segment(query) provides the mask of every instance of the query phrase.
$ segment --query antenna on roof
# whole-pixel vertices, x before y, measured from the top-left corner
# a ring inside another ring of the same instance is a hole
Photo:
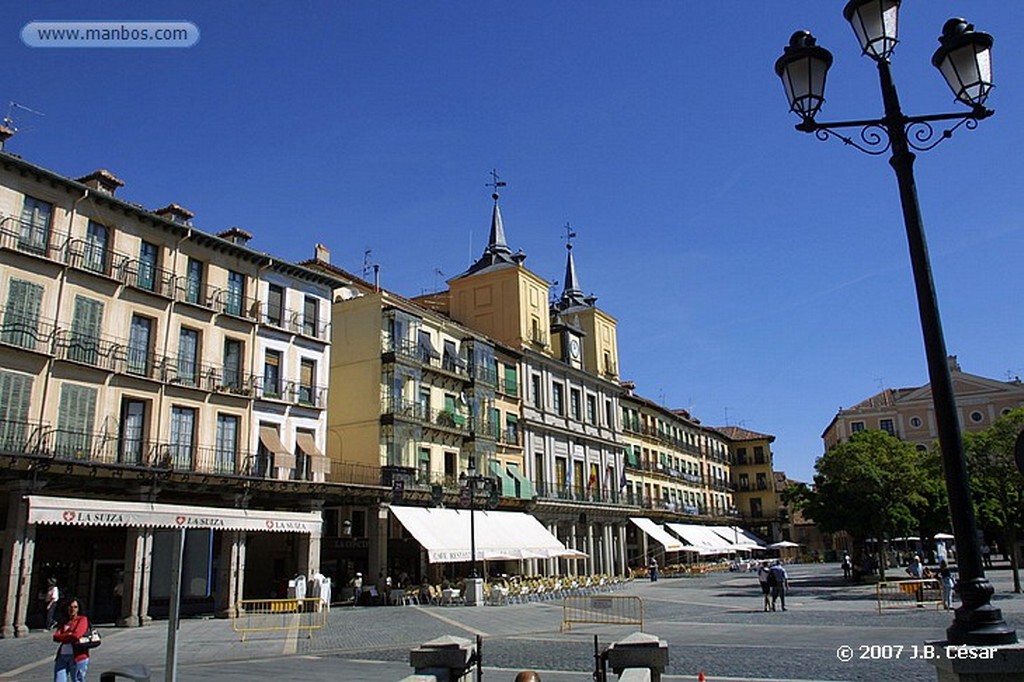
[[[45,116],[44,113],[20,104],[12,100],[9,104],[6,115],[3,119],[3,125],[16,132],[20,129],[15,124],[13,116],[15,108],[40,116]]]
[[[438,291],[438,277],[444,278],[446,275],[439,267],[435,267],[434,270],[435,277],[434,282],[434,292]]]

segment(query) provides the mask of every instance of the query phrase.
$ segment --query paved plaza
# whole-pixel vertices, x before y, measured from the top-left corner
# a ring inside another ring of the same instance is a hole
[[[759,586],[753,573],[724,573],[695,578],[668,578],[655,583],[634,581],[616,593],[643,598],[646,631],[669,642],[668,680],[695,680],[703,670],[709,682],[736,680],[870,680],[935,681],[935,667],[912,657],[915,645],[943,638],[952,613],[929,607],[876,612],[873,586],[843,585],[838,564],[790,566],[792,589],[787,612],[762,612]],[[182,681],[325,680],[352,682],[392,682],[410,674],[409,649],[441,635],[483,636],[484,679],[490,682],[511,682],[517,671],[528,668],[540,671],[544,682],[578,682],[591,679],[594,634],[602,647],[638,629],[632,626],[576,625],[570,633],[560,633],[561,604],[558,600],[501,606],[467,607],[416,606],[359,608],[333,607],[327,628],[308,637],[276,633],[253,634],[243,643],[225,619],[192,619],[183,621],[179,632],[178,679]],[[131,663],[144,663],[151,668],[153,682],[164,681],[166,622],[133,629],[103,628],[104,644],[94,652],[88,679],[96,682],[104,670]],[[34,631],[26,638],[0,640],[0,680],[51,680],[54,645],[48,632]],[[1024,637],[1024,595],[1012,595],[1010,571],[997,569],[988,573],[997,591],[994,601],[1010,624]],[[840,662],[836,650],[844,644],[853,648],[855,660]],[[903,645],[903,651],[864,648],[870,645]],[[861,653],[871,657],[889,655],[891,660],[860,660]]]

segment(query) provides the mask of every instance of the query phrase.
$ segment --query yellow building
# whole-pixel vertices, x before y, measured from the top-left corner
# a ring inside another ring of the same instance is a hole
[[[771,444],[775,439],[774,435],[760,433],[734,426],[716,427],[729,441],[729,454],[731,465],[731,482],[735,489],[736,506],[746,527],[763,536],[775,539],[780,537],[779,499],[776,491]]]

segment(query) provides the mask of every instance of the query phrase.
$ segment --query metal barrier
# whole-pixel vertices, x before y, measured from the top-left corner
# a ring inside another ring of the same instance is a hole
[[[876,585],[876,595],[879,614],[883,609],[887,609],[923,606],[931,604],[939,608],[943,603],[943,596],[940,582],[935,579],[918,579],[887,582],[881,582]]]
[[[559,630],[570,631],[573,623],[608,624],[623,624],[638,625],[642,631],[644,622],[643,603],[641,597],[631,596],[586,595],[588,596],[568,596],[563,599],[563,621]]]
[[[312,637],[312,631],[323,628],[326,624],[328,610],[321,598],[306,598],[302,599],[281,599],[239,600],[232,621],[232,630],[241,634],[241,641],[245,641],[247,634],[254,632],[307,631],[307,637]]]

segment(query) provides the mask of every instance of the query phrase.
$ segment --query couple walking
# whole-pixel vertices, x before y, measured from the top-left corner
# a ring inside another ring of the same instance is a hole
[[[763,608],[764,612],[777,610],[776,602],[781,602],[781,611],[786,611],[785,597],[788,590],[788,575],[780,560],[776,560],[769,567],[768,562],[762,562],[757,573],[758,579],[763,595]]]

